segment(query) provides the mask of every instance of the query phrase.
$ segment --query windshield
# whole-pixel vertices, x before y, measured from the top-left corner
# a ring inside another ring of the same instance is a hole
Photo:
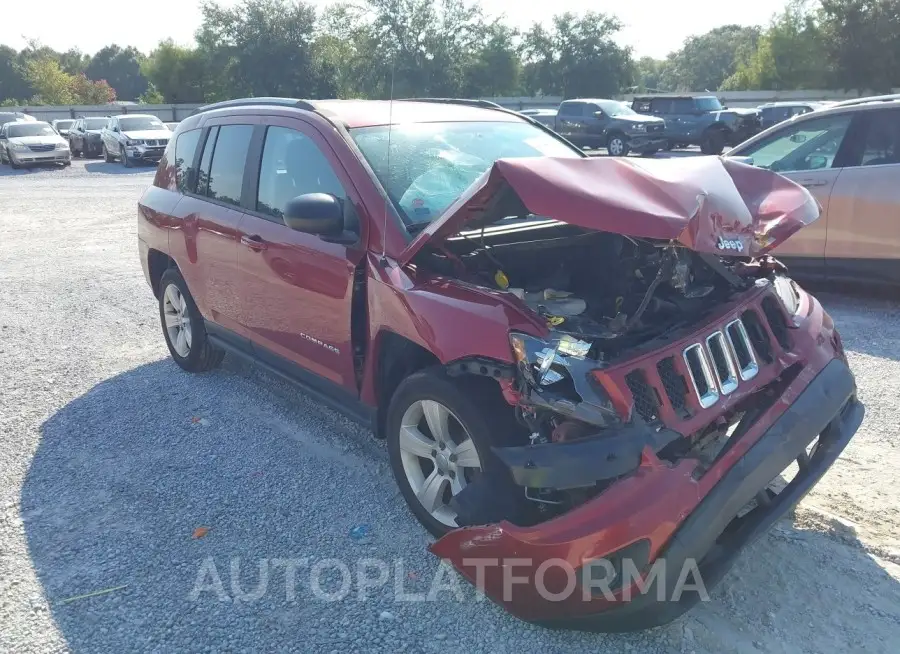
[[[407,225],[427,224],[439,216],[498,159],[547,156],[579,158],[579,153],[539,128],[527,123],[483,122],[447,122],[394,125],[352,129],[351,135]],[[388,140],[390,130],[390,158],[388,171]]]
[[[120,130],[124,132],[150,130],[162,130],[166,129],[161,120],[154,117],[135,117],[131,118],[123,118],[119,119]]]
[[[62,120],[56,122],[57,129],[67,129],[71,127],[75,120]]]
[[[85,119],[84,126],[86,130],[99,130],[103,128],[107,123],[107,119],[103,118],[91,118],[89,119]]]
[[[628,106],[618,101],[614,101],[610,100],[597,103],[604,113],[610,116],[629,115],[637,115],[637,113]]]
[[[717,98],[713,97],[701,97],[695,99],[695,105],[698,110],[709,111],[718,111],[724,109]]]
[[[34,122],[30,123],[23,122],[17,123],[9,124],[7,128],[9,137],[13,138],[18,137],[41,136],[50,136],[56,134],[55,130],[47,123]]]

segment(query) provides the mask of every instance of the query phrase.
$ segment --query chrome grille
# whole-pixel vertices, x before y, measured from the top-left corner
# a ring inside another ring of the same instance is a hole
[[[44,152],[51,151],[55,149],[55,145],[51,144],[37,144],[35,145],[28,145],[29,149],[34,152]]]
[[[741,320],[737,319],[727,324],[724,331],[717,331],[711,334],[701,343],[694,343],[683,350],[683,357],[688,370],[692,389],[696,393],[701,408],[708,408],[717,402],[721,396],[728,395],[736,390],[740,380],[746,381],[755,377],[759,369],[750,339]]]

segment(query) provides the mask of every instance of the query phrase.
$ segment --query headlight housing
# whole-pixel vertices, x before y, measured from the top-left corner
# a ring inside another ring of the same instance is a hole
[[[127,140],[126,141],[126,146],[134,146],[143,145],[145,141],[138,139],[135,140],[129,139]]]
[[[12,143],[14,144],[11,144],[12,149],[16,151],[25,151],[29,149],[26,145],[17,143]]]
[[[777,275],[773,281],[774,290],[779,297],[783,305],[790,316],[796,316],[800,310],[800,295],[799,290],[795,282],[791,278],[781,275]]]
[[[537,385],[549,385],[562,380],[565,376],[562,371],[567,365],[567,357],[582,359],[588,355],[591,344],[567,335],[550,342],[525,334],[517,332],[510,332],[509,337],[514,356],[519,367],[530,383]]]
[[[648,127],[644,124],[638,123],[633,125],[632,126],[632,131],[637,132],[646,132]]]
[[[56,144],[55,148],[58,150],[67,150],[69,149],[69,145],[65,142],[61,142]]]

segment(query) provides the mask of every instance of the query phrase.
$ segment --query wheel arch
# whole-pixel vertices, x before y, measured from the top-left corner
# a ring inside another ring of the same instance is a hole
[[[177,264],[173,258],[161,251],[152,248],[148,250],[147,258],[149,281],[154,295],[158,300],[159,296],[159,290],[160,280],[167,269],[172,268],[178,269]]]

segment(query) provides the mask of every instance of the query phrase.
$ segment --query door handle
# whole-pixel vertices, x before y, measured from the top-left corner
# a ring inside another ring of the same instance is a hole
[[[246,246],[250,249],[256,251],[261,251],[267,249],[267,244],[259,235],[242,235],[240,240],[241,244]]]
[[[800,180],[798,183],[807,188],[826,186],[830,183],[826,180]]]

